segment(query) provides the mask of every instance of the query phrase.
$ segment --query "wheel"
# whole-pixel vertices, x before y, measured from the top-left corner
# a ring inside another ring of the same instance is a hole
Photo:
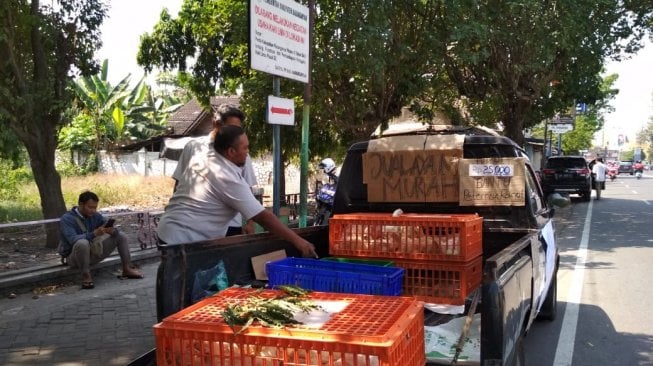
[[[590,201],[591,197],[591,188],[585,191],[585,192],[581,194],[583,201]]]
[[[321,207],[317,212],[314,219],[314,226],[326,225],[329,217],[330,217],[330,211],[324,207]]]
[[[544,320],[551,321],[555,320],[557,313],[557,270],[556,268],[554,277],[552,279],[549,290],[540,310],[537,317],[538,320]]]

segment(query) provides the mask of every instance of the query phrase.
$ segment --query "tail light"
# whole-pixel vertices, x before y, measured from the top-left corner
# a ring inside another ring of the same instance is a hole
[[[555,170],[553,169],[544,169],[543,172],[543,174],[555,174]]]
[[[588,176],[590,174],[590,170],[588,169],[581,169],[577,170],[577,173],[581,176]]]

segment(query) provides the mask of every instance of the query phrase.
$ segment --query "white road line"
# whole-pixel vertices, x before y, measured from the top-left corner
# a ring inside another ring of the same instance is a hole
[[[642,200],[645,204],[650,205],[652,204],[647,200]]]
[[[579,248],[571,286],[568,293],[566,307],[553,366],[568,366],[572,365],[574,348],[579,311],[579,306],[581,299],[583,285],[584,271],[586,260],[592,214],[593,200],[589,203]]]

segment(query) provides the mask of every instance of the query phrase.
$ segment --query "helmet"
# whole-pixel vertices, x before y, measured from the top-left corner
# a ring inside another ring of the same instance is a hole
[[[334,171],[336,167],[335,162],[330,158],[324,158],[319,164],[319,168],[324,170],[325,173],[328,174]]]

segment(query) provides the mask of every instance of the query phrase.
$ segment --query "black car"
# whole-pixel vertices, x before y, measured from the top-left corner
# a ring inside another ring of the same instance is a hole
[[[634,170],[633,163],[632,161],[620,161],[619,163],[618,170],[618,174],[625,173],[632,175],[634,174]]]
[[[579,194],[585,201],[589,201],[591,196],[591,172],[585,159],[581,156],[557,156],[549,158],[542,172],[542,187],[546,195],[556,192]]]

